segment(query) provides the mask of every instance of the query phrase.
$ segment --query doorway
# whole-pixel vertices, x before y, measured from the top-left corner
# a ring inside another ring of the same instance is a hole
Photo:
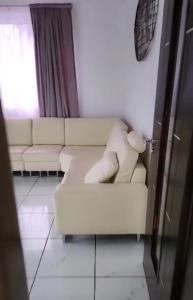
[[[192,57],[191,53],[192,45],[192,5],[191,1],[168,2],[165,14],[165,24],[169,24],[163,30],[157,93],[153,144],[149,184],[149,204],[147,218],[147,235],[145,247],[144,264],[151,299],[157,299],[161,300],[172,299],[180,299],[183,279],[184,261],[184,257],[186,250],[186,244],[190,205],[189,193],[191,160],[192,121],[193,111],[192,102],[192,87],[191,82],[192,76]],[[164,84],[165,89],[161,88]]]

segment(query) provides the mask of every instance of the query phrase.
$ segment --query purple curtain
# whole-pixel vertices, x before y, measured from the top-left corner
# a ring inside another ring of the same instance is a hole
[[[38,94],[40,111],[40,115],[44,117],[78,117],[79,115],[78,100],[74,57],[73,38],[71,12],[72,4],[35,4],[30,6],[35,45],[36,69],[37,76]]]

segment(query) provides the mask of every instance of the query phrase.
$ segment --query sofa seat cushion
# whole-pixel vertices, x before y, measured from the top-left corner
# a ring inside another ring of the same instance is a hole
[[[22,161],[23,159],[23,153],[30,147],[28,146],[9,146],[9,152],[11,161]]]
[[[31,147],[23,154],[24,161],[29,162],[34,161],[38,162],[49,161],[59,161],[59,155],[62,149],[62,146],[60,145],[35,145]]]
[[[102,158],[105,148],[104,146],[68,146],[64,147],[60,155],[61,169],[66,173],[63,180],[63,183],[84,183],[84,178],[85,176],[92,166]]]

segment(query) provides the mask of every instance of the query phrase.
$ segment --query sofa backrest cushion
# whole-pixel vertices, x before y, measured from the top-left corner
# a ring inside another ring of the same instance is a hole
[[[64,145],[65,143],[64,130],[64,118],[36,118],[38,119],[33,119],[32,132],[33,140],[33,144],[36,145]]]
[[[5,125],[6,123],[6,129],[8,140],[8,144],[13,146],[16,145],[32,145],[32,140],[31,121],[32,123],[31,119],[6,119]]]
[[[103,146],[107,144],[107,141],[110,133],[113,126],[118,120],[117,118],[69,118],[65,119],[65,139],[66,145],[73,146],[75,145],[80,146]]]
[[[119,164],[119,169],[115,177],[114,183],[122,183],[131,182],[131,179],[137,163],[139,155],[128,143],[126,140],[120,140],[119,146],[117,148],[117,156]]]

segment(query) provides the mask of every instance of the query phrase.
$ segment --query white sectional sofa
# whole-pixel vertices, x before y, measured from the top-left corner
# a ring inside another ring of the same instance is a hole
[[[64,118],[38,118],[33,120],[29,119],[7,119],[6,122],[7,135],[8,139],[10,158],[13,171],[57,171],[61,171],[61,166],[59,158],[61,150],[64,146],[65,142],[64,137],[65,132],[64,129]]]
[[[60,153],[65,144],[64,131],[64,118],[41,118],[32,120],[32,146],[27,149],[23,154],[23,158],[26,171],[61,171],[61,165],[59,159]]]
[[[58,118],[38,118],[34,119],[6,119],[6,126],[9,148],[10,158],[13,171],[61,171],[65,172],[67,166],[63,163],[63,152],[67,151],[71,151],[71,146],[100,146],[104,147],[110,131],[113,125],[118,119],[116,118],[74,118],[70,119]]]
[[[124,140],[127,134],[126,129],[126,125],[115,118],[74,118],[70,119],[54,118],[40,118],[32,120],[7,120],[6,123],[9,145],[11,162],[13,170],[24,171],[58,171],[62,170],[65,173],[62,182],[57,187],[54,202],[55,224],[57,232],[64,235],[83,234],[144,234],[145,230],[147,201],[147,188],[145,184],[146,176],[146,170],[139,157],[140,150],[140,139],[136,139],[131,136],[131,145]],[[105,152],[112,151],[116,154],[119,166],[116,174],[106,183],[95,183],[91,184],[85,183],[85,177],[88,172],[104,155]],[[113,127],[119,122],[121,138],[115,141],[111,136]],[[121,131],[124,131],[123,138]]]
[[[6,120],[6,126],[8,141],[9,147],[10,159],[13,172],[14,171],[19,171],[23,172],[25,169],[25,165],[23,157],[24,152],[32,145],[32,121],[29,119],[23,119],[19,120],[9,119],[10,120]]]

